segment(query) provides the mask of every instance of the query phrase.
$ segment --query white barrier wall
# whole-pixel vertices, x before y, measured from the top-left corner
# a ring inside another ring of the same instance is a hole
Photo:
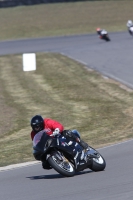
[[[31,71],[36,70],[36,54],[34,53],[25,53],[27,54],[23,54],[22,57],[23,67],[23,71]]]

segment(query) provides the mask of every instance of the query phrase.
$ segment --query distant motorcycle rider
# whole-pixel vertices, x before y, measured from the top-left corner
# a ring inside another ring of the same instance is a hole
[[[96,29],[98,36],[99,34],[99,38],[102,39],[102,38],[106,33],[107,35],[107,31],[104,29],[98,28]]]
[[[130,20],[128,20],[127,23],[127,27],[130,34],[133,35],[133,22]]]
[[[46,131],[44,132],[50,136],[55,136],[59,134],[61,134],[65,137],[70,139],[71,140],[76,141],[85,151],[88,147],[88,144],[83,141],[84,140],[79,139],[80,136],[78,131],[76,130],[64,130],[64,126],[59,122],[49,118],[45,118],[43,119],[41,115],[36,115],[31,119],[31,123],[30,124],[32,128],[31,134],[31,138],[33,141],[34,136],[39,132],[43,130]],[[42,167],[45,169],[51,169],[51,168],[47,162],[42,162]]]

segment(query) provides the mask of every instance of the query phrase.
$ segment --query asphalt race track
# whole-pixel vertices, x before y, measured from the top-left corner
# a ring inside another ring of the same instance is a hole
[[[58,174],[56,171],[52,170],[45,171],[41,168],[41,164],[33,165],[1,172],[0,173],[0,199],[3,200],[53,200],[57,199],[62,200],[69,200],[67,199],[76,200],[132,200],[133,198],[133,178],[132,174],[133,168],[133,158],[132,154],[133,150],[133,140],[128,142],[117,145],[99,150],[99,151],[104,157],[106,161],[107,165],[105,171],[99,172],[93,172],[89,169],[79,173],[73,177],[69,178],[66,178]]]
[[[89,169],[82,172],[78,173],[72,178],[66,178],[60,175],[55,170],[43,170],[40,163],[28,166],[2,171],[0,171],[0,200],[56,200],[54,199],[63,200],[107,200],[133,200],[133,154],[132,156],[133,148],[133,140],[118,144],[101,149],[99,151],[105,159],[107,164],[105,171],[99,172],[93,172]],[[39,52],[58,52],[66,55],[76,60],[77,60],[107,76],[111,77],[132,88],[133,88],[133,38],[126,32],[121,33],[110,33],[111,42],[107,42],[100,40],[96,34],[75,36],[70,36],[46,38],[11,41],[6,41],[0,42],[0,55]]]

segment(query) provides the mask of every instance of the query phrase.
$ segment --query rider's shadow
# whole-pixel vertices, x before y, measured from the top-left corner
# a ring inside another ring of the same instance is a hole
[[[43,175],[35,176],[27,177],[25,178],[29,178],[31,180],[46,179],[54,179],[65,178],[65,177],[59,174],[53,174],[49,175]]]
[[[90,170],[88,171],[81,171],[76,173],[75,176],[79,175],[88,174],[93,172],[95,172]]]
[[[70,177],[66,177],[60,174],[53,174],[49,175],[41,175],[37,176],[25,177],[28,178],[31,180],[47,179],[53,179],[66,178],[72,178]],[[94,172],[90,170],[88,171],[81,171],[76,173],[75,176],[86,174]]]

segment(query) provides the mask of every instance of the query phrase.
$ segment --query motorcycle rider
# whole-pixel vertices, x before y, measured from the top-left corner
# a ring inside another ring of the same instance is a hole
[[[65,137],[70,139],[71,140],[76,141],[81,147],[82,145],[83,150],[86,150],[88,148],[88,144],[83,141],[84,140],[79,139],[78,135],[79,136],[80,136],[77,130],[64,130],[64,126],[59,122],[50,118],[44,118],[40,115],[34,115],[36,116],[32,117],[31,122],[30,124],[32,128],[31,134],[31,138],[33,141],[34,136],[39,132],[43,130],[50,136],[55,136],[59,134],[61,134]],[[43,162],[42,160],[42,167],[45,169],[51,169],[51,168],[47,162]]]
[[[130,34],[132,35],[133,33],[131,29],[133,29],[132,26],[133,28],[133,22],[130,20],[128,20],[127,23],[127,27]]]
[[[98,28],[96,29],[98,36],[99,34],[99,38],[102,39],[103,35],[108,33],[107,32],[105,29]]]

